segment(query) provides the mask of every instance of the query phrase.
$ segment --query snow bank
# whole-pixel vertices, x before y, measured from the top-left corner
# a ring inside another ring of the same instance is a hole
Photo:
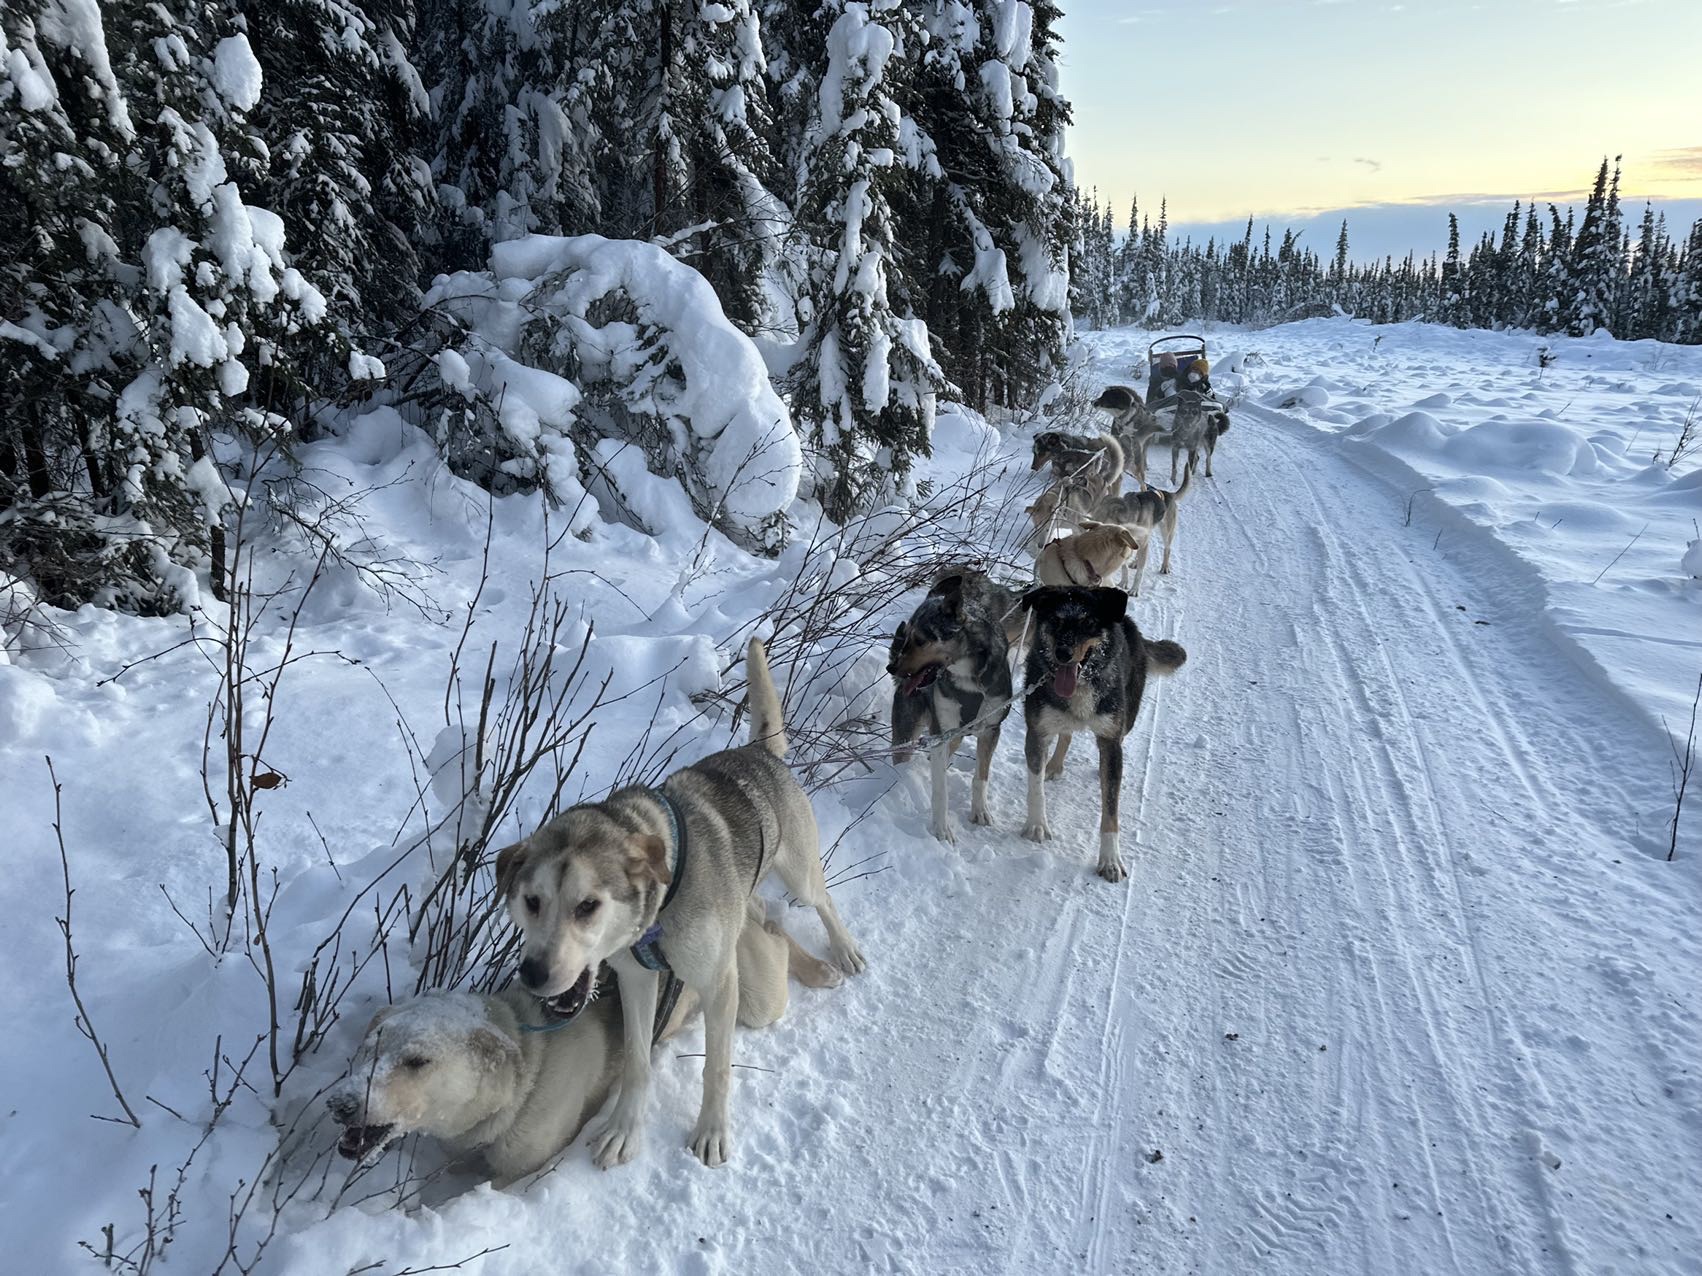
[[[597,464],[599,444],[608,439],[638,448],[646,473],[680,481],[698,515],[748,544],[772,540],[779,517],[797,495],[803,455],[788,410],[773,389],[758,347],[727,320],[710,285],[700,274],[652,244],[601,238],[529,236],[495,246],[489,270],[439,278],[427,300],[464,324],[464,339],[438,353],[435,365],[444,384],[463,397],[481,396],[491,406],[513,456],[508,473],[539,482],[566,505],[595,484],[626,515],[645,524],[665,522],[652,499],[655,488],[629,467]]]
[[[1258,390],[1253,401],[1346,441],[1350,456],[1414,498],[1410,520],[1439,554],[1473,534],[1522,561],[1540,584],[1543,621],[1587,671],[1634,702],[1650,723],[1687,722],[1698,671],[1694,635],[1702,632],[1702,593],[1691,579],[1702,571],[1702,549],[1691,548],[1702,513],[1702,468],[1695,457],[1668,464],[1702,380],[1702,349],[1659,343],[1454,329],[1419,323],[1374,326],[1340,317],[1287,324],[1234,338],[1256,344],[1260,357],[1226,355],[1216,366],[1241,368]],[[1547,368],[1534,359],[1539,344],[1552,356]]]

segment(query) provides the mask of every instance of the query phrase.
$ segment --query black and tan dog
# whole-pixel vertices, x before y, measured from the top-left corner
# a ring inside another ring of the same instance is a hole
[[[1118,849],[1118,811],[1123,765],[1123,740],[1135,723],[1149,674],[1169,674],[1183,666],[1187,652],[1174,641],[1145,639],[1126,613],[1128,594],[1112,588],[1042,587],[1025,594],[1021,604],[1032,616],[1035,627],[1026,664],[1024,709],[1026,726],[1025,757],[1028,773],[1028,821],[1023,835],[1036,841],[1049,839],[1043,780],[1060,775],[1072,734],[1088,730],[1097,737],[1102,807],[1097,873],[1108,881],[1122,881],[1127,874]],[[1057,737],[1056,750],[1048,764],[1046,754],[1053,735]]]
[[[943,841],[956,840],[947,806],[946,783],[950,759],[966,733],[976,737],[976,771],[972,791],[970,822],[989,824],[986,802],[987,771],[1014,693],[1008,658],[1011,643],[1019,638],[1025,621],[1016,593],[993,583],[979,571],[965,570],[942,577],[908,620],[900,624],[891,645],[888,672],[893,676],[892,729],[895,762],[909,759],[909,745],[924,733],[943,738],[930,749],[932,789],[931,832]]]

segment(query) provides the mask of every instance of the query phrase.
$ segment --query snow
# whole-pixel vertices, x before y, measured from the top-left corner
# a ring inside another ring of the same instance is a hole
[[[113,72],[106,44],[103,18],[98,0],[55,0],[54,4],[42,6],[34,12],[40,37],[49,44],[72,53],[82,62],[86,74],[99,91],[89,95],[100,101],[110,124],[122,137],[131,137],[135,132],[124,94],[120,90]]]
[[[21,49],[7,49],[4,33],[0,33],[0,60],[4,65],[11,89],[18,95],[19,105],[26,111],[42,111],[52,106],[57,100],[58,94],[50,72],[42,60],[39,50],[33,44]]]
[[[170,362],[175,365],[187,362],[208,368],[224,362],[228,352],[222,329],[208,312],[199,305],[184,286],[180,284],[171,288],[168,297],[171,332]]]
[[[250,111],[260,101],[262,85],[262,68],[245,35],[238,34],[219,40],[213,51],[212,82],[217,92],[235,109],[242,112]]]
[[[1091,752],[1078,746],[1057,789],[1058,841],[1025,843],[1020,718],[993,757],[990,829],[964,828],[955,847],[929,839],[926,762],[854,769],[815,797],[838,903],[872,967],[837,990],[796,988],[778,1025],[735,1036],[734,1162],[710,1173],[683,1148],[699,1088],[699,1029],[659,1052],[642,1158],[603,1175],[579,1145],[543,1179],[508,1193],[438,1174],[412,1211],[385,1206],[401,1149],[338,1202],[347,1165],[321,1162],[326,1190],[285,1210],[257,1276],[448,1265],[500,1245],[469,1272],[695,1271],[896,1270],[1395,1272],[1693,1271],[1702,1236],[1697,1105],[1700,826],[1664,861],[1667,735],[1695,684],[1702,587],[1679,571],[1702,495],[1695,466],[1652,467],[1690,402],[1657,386],[1702,382],[1702,353],[1607,342],[1555,343],[1561,361],[1537,376],[1528,337],[1336,320],[1209,336],[1220,377],[1239,402],[1213,468],[1183,504],[1175,574],[1149,577],[1135,619],[1190,651],[1177,677],[1154,683],[1127,750],[1122,841],[1132,880],[1112,888],[1089,874],[1098,800]],[[809,550],[796,533],[776,559],[751,555],[704,524],[677,484],[612,437],[593,454],[659,535],[594,516],[570,536],[539,493],[491,499],[447,472],[420,429],[383,407],[299,445],[300,472],[359,505],[342,549],[404,564],[431,606],[413,609],[336,562],[289,629],[301,549],[267,531],[254,588],[284,591],[261,615],[256,668],[293,652],[264,761],[288,781],[262,795],[262,838],[280,877],[271,934],[292,992],[316,941],[420,828],[465,788],[477,710],[445,722],[444,682],[470,609],[463,673],[477,686],[493,641],[501,681],[535,583],[546,577],[572,617],[562,639],[615,694],[561,796],[599,794],[647,739],[678,743],[676,766],[733,738],[702,706],[732,685],[734,652],[800,578]],[[72,1270],[109,1221],[122,1250],[144,1233],[136,1190],[154,1165],[168,1181],[202,1132],[214,1038],[238,1058],[265,1018],[247,962],[209,959],[160,890],[196,919],[223,858],[201,791],[199,747],[217,669],[182,621],[87,610],[54,615],[69,640],[0,663],[0,804],[21,854],[0,881],[5,916],[0,1083],[15,1099],[2,1142],[9,1263],[21,1272]],[[227,1195],[278,1143],[270,1098],[241,1092],[187,1176],[169,1268],[209,1271],[224,1253]],[[917,475],[942,495],[969,470],[999,470],[993,508],[1021,510],[1034,422],[1004,430],[945,404]],[[862,617],[833,692],[805,695],[813,658],[775,664],[793,714],[884,711],[886,639],[921,587]],[[62,985],[61,891],[44,754],[62,781],[81,990],[144,1129],[88,1120],[115,1108]],[[317,1114],[313,1094],[338,1076],[387,984],[412,986],[405,943],[362,971],[326,1046],[289,1081],[276,1115]],[[1087,381],[1127,380],[1151,333],[1089,333]],[[574,285],[541,272],[484,279],[493,327],[499,302]],[[542,818],[554,777],[542,777],[500,838]],[[443,372],[477,384],[492,371],[471,342]],[[855,586],[872,568],[847,554],[826,574],[830,590]],[[157,411],[157,380],[125,393],[131,418]],[[630,332],[592,342],[599,358],[625,368]],[[786,922],[821,952],[815,919],[789,909]],[[967,807],[969,772],[953,769],[953,809]],[[1325,402],[1270,405],[1316,383]],[[417,855],[389,880],[426,881]],[[814,526],[813,507],[789,503],[794,527]],[[911,507],[870,520],[895,533]],[[195,632],[221,622],[208,598]]]
[[[489,272],[466,272],[439,280],[427,299],[466,316],[480,338],[438,364],[450,386],[464,393],[474,385],[495,402],[505,430],[523,452],[557,449],[556,482],[577,486],[567,432],[580,426],[613,434],[615,421],[581,420],[580,404],[587,384],[611,390],[634,412],[658,419],[668,428],[673,464],[703,509],[750,535],[789,506],[797,493],[803,457],[787,408],[772,387],[760,351],[727,320],[710,285],[701,275],[653,244],[591,237],[528,236],[495,246]],[[540,312],[560,324],[551,338],[570,377],[552,368],[534,366],[521,356],[520,342]],[[595,316],[599,306],[630,306],[638,323]]]
[[[1415,495],[1413,518],[1447,543],[1468,528],[1519,564],[1542,596],[1541,621],[1560,632],[1586,669],[1632,698],[1651,723],[1687,721],[1702,646],[1682,636],[1702,632],[1702,596],[1687,584],[1680,562],[1702,510],[1702,485],[1694,459],[1669,468],[1652,458],[1673,446],[1702,377],[1702,351],[1656,343],[1448,329],[1419,323],[1381,326],[1336,317],[1286,325],[1260,333],[1225,332],[1219,370],[1243,348],[1263,357],[1236,374],[1248,380],[1249,405],[1285,403],[1315,428],[1346,437],[1349,456]],[[1534,355],[1539,344],[1553,350],[1554,366],[1541,370]]]

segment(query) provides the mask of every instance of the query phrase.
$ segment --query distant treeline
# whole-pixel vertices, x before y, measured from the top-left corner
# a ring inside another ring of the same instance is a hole
[[[1072,307],[1079,323],[1091,327],[1138,324],[1160,329],[1196,319],[1261,324],[1341,311],[1380,323],[1424,319],[1459,327],[1516,328],[1583,336],[1603,327],[1617,337],[1702,344],[1702,220],[1693,224],[1682,241],[1673,237],[1662,216],[1646,203],[1634,232],[1628,224],[1619,199],[1619,169],[1604,158],[1580,221],[1574,209],[1514,204],[1498,237],[1487,232],[1467,251],[1461,247],[1457,217],[1450,212],[1447,253],[1360,265],[1349,260],[1349,223],[1344,220],[1330,261],[1299,245],[1297,232],[1285,230],[1274,250],[1268,225],[1257,242],[1252,218],[1240,242],[1171,242],[1162,204],[1156,225],[1131,208],[1128,234],[1118,241],[1110,208],[1078,192],[1076,257],[1072,273]]]

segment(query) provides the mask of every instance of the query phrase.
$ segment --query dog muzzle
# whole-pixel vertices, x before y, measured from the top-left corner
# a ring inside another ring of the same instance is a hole
[[[359,1161],[386,1145],[395,1126],[391,1124],[353,1125],[346,1126],[337,1144],[337,1152],[346,1159]]]

